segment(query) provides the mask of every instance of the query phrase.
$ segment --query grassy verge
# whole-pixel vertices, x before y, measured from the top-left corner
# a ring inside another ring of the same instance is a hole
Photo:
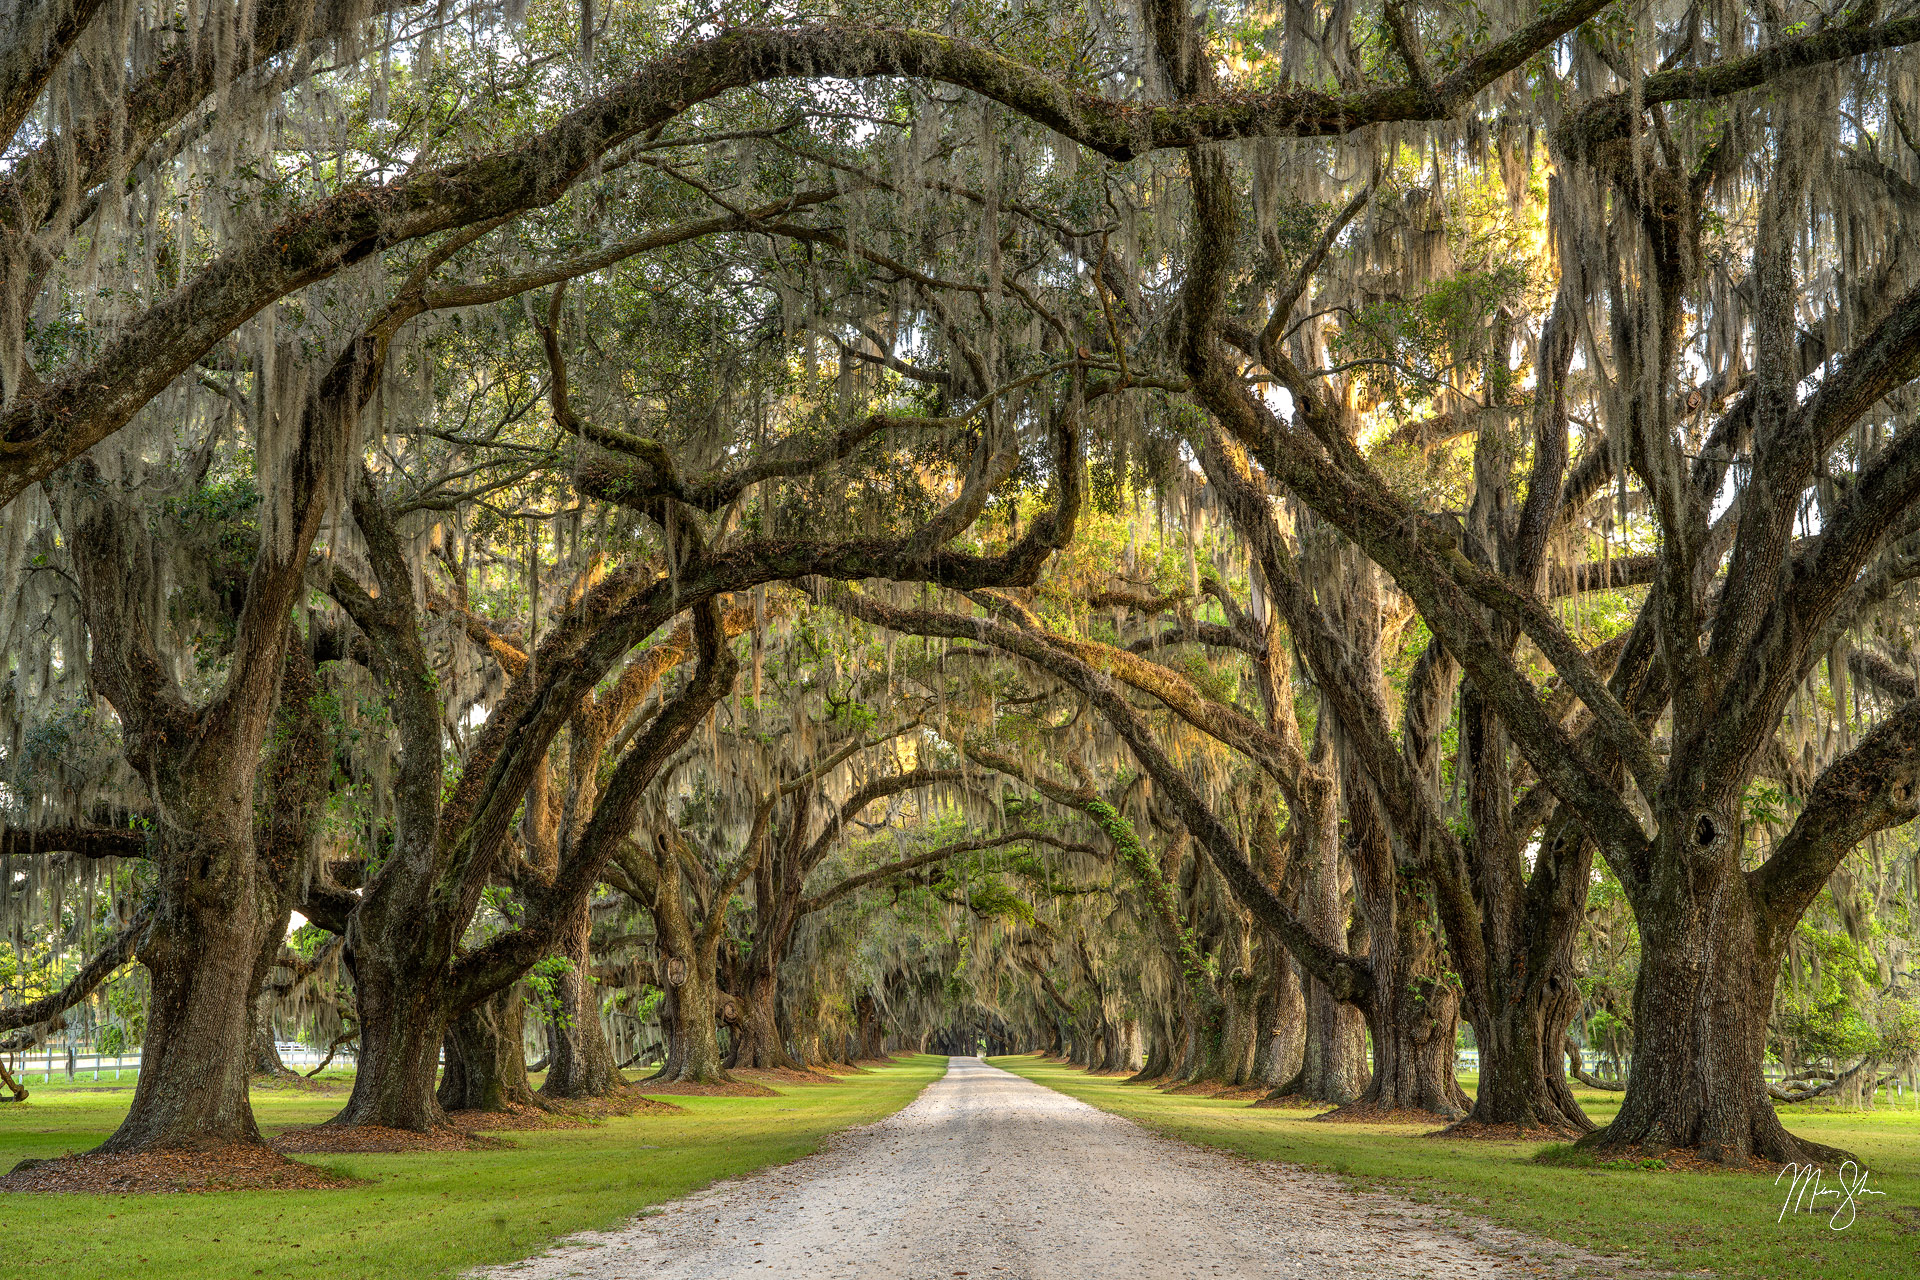
[[[1762,1175],[1547,1166],[1530,1159],[1548,1144],[1441,1141],[1425,1137],[1417,1127],[1315,1122],[1306,1111],[1249,1108],[1246,1103],[1167,1094],[1030,1057],[993,1058],[995,1065],[1173,1136],[1262,1159],[1281,1160],[1328,1170],[1423,1201],[1438,1201],[1527,1232],[1598,1251],[1625,1254],[1662,1269],[1710,1273],[1725,1280],[1909,1280],[1920,1273],[1920,1110],[1900,1109],[1860,1112],[1790,1110],[1783,1116],[1792,1131],[1854,1151],[1871,1171],[1867,1187],[1886,1194],[1861,1199],[1853,1225],[1835,1231],[1831,1219],[1837,1200],[1824,1200],[1820,1212],[1778,1220],[1786,1190]],[[1616,1110],[1618,1095],[1579,1090],[1587,1113],[1603,1123]]]
[[[715,1181],[806,1155],[832,1132],[881,1118],[903,1106],[944,1070],[945,1059],[923,1055],[833,1083],[780,1088],[772,1098],[673,1097],[682,1112],[611,1119],[594,1128],[510,1133],[509,1150],[311,1158],[364,1183],[346,1190],[198,1195],[0,1196],[0,1276],[39,1280],[127,1280],[189,1276],[199,1280],[249,1280],[253,1277],[395,1280],[456,1275],[469,1267],[526,1257],[557,1236],[616,1225],[639,1210]],[[41,1089],[36,1080],[34,1096],[25,1105],[0,1104],[0,1170],[24,1158],[55,1156],[92,1147],[118,1125],[131,1095],[131,1081],[116,1089],[83,1081]],[[337,1111],[346,1094],[277,1089],[255,1091],[255,1109],[264,1131],[319,1122]]]

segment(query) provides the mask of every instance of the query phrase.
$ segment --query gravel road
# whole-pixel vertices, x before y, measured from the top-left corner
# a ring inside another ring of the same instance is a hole
[[[1612,1262],[1482,1226],[1470,1237],[1441,1225],[1437,1211],[1389,1196],[1349,1191],[1329,1177],[1177,1142],[972,1058],[953,1058],[948,1074],[893,1117],[846,1133],[801,1161],[715,1185],[613,1231],[569,1237],[551,1252],[514,1265],[473,1273],[498,1280],[541,1280],[563,1277],[731,1280],[735,1277],[789,1277],[793,1280],[1166,1280],[1287,1277],[1490,1278],[1613,1275]]]

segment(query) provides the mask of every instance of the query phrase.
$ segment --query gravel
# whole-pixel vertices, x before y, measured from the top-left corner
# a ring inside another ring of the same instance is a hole
[[[710,1280],[737,1277],[790,1277],[794,1280],[984,1280],[1223,1280],[1234,1277],[1475,1278],[1633,1274],[1615,1262],[1482,1225],[1444,1223],[1445,1212],[1378,1193],[1349,1191],[1335,1178],[1178,1142],[971,1058],[953,1058],[948,1074],[889,1119],[841,1135],[810,1157],[712,1187],[636,1219],[622,1230],[569,1237],[544,1256],[472,1274],[508,1280],[569,1277]]]

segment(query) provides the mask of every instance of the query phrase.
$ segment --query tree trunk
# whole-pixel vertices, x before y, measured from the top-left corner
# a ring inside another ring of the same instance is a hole
[[[729,1069],[779,1069],[798,1070],[802,1067],[789,1053],[779,1030],[777,1016],[777,975],[768,965],[748,964],[746,971],[747,988],[742,999],[741,1018],[728,1064]]]
[[[885,1028],[880,1018],[877,1001],[870,992],[861,994],[856,1005],[861,1046],[860,1057],[866,1060],[885,1059]]]
[[[440,969],[411,974],[388,953],[365,944],[357,927],[349,930],[345,958],[353,979],[359,1022],[360,1048],[353,1089],[345,1107],[326,1124],[343,1127],[366,1125],[425,1132],[447,1124],[445,1110],[435,1095],[436,1075],[449,1021]]]
[[[260,941],[259,911],[250,849],[244,858],[206,838],[168,830],[169,843],[198,839],[199,850],[176,846],[162,862],[163,873],[177,882],[156,894],[155,916],[137,955],[150,974],[149,1024],[142,1046],[142,1065],[127,1118],[98,1150],[116,1152],[262,1143],[247,1094],[253,1026],[252,978]]]
[[[1123,1028],[1119,1022],[1103,1019],[1101,1030],[1101,1055],[1097,1070],[1102,1074],[1120,1074],[1129,1069],[1125,1053]]]
[[[529,1080],[523,1044],[524,1001],[519,983],[499,991],[450,1020],[445,1037],[445,1069],[435,1098],[445,1111],[511,1111],[540,1105]]]
[[[1281,1089],[1283,1093],[1310,1100],[1344,1104],[1360,1096],[1366,1084],[1366,1040],[1365,1019],[1357,1009],[1334,999],[1321,983],[1309,980],[1301,1071]]]
[[[1564,1043],[1578,993],[1564,974],[1541,984],[1528,985],[1513,998],[1495,1000],[1474,1030],[1480,1057],[1479,1082],[1469,1124],[1508,1124],[1582,1134],[1594,1128],[1565,1082]]]
[[[1449,985],[1431,906],[1422,900],[1419,883],[1409,875],[1394,873],[1389,859],[1386,870],[1393,886],[1371,886],[1363,896],[1369,900],[1392,893],[1391,918],[1372,929],[1370,957],[1380,978],[1369,1020],[1374,1056],[1372,1076],[1360,1105],[1385,1112],[1416,1111],[1454,1120],[1466,1115],[1474,1103],[1459,1086],[1455,1072],[1455,1051],[1460,1005],[1458,992]]]
[[[1285,1088],[1287,1092],[1305,1099],[1344,1104],[1360,1096],[1367,1083],[1365,1019],[1359,1010],[1336,999],[1320,981],[1309,978],[1306,984],[1306,1016],[1301,1070]],[[1303,896],[1303,919],[1319,936],[1337,946],[1344,946],[1347,909],[1340,888],[1336,853],[1311,870],[1308,890]]]
[[[1175,1050],[1182,1043],[1182,1036],[1174,1017],[1164,1006],[1156,1005],[1153,1011],[1153,1022],[1148,1031],[1145,1060],[1140,1070],[1130,1079],[1130,1083],[1163,1080],[1173,1070]]]
[[[299,1079],[298,1074],[287,1067],[278,1052],[271,1016],[273,1000],[271,996],[263,995],[255,999],[254,1004],[250,1058],[250,1072],[255,1078],[278,1079]]]
[[[1257,1013],[1258,1023],[1252,1076],[1255,1083],[1276,1087],[1297,1075],[1303,1062],[1305,1006],[1299,971],[1288,954],[1276,944],[1268,949],[1275,973],[1262,997]]]
[[[569,962],[569,969],[557,984],[556,996],[560,1016],[550,1021],[549,1030],[553,1047],[548,1074],[540,1090],[544,1097],[574,1099],[609,1096],[625,1086],[606,1036],[602,1020],[598,993],[591,976],[591,926],[590,903],[583,902],[562,939],[562,953]]]
[[[252,1076],[272,1080],[299,1080],[299,1076],[285,1065],[278,1052],[272,1017],[278,997],[264,989],[267,976],[271,973],[285,938],[290,912],[283,906],[275,918],[265,923],[250,982],[251,1037],[249,1067]]]
[[[1173,1074],[1181,1084],[1221,1079],[1221,1050],[1225,1027],[1225,1007],[1210,983],[1189,984],[1189,1011],[1184,1019],[1184,1036],[1180,1061]]]
[[[1622,1106],[1614,1122],[1581,1140],[1580,1145],[1599,1154],[1656,1157],[1673,1148],[1691,1149],[1706,1160],[1739,1166],[1757,1158],[1780,1163],[1845,1159],[1845,1153],[1787,1133],[1767,1096],[1761,1068],[1782,944],[1759,918],[1736,857],[1660,849],[1654,855],[1655,878],[1634,904],[1641,934],[1642,956],[1634,996],[1634,1049]],[[1663,822],[1662,842],[1674,840],[1673,829],[1694,824]],[[1731,845],[1738,832],[1719,837]]]
[[[678,1083],[701,1084],[729,1083],[731,1078],[723,1068],[717,1028],[718,1009],[724,1000],[712,979],[711,966],[690,965],[678,986],[665,979],[662,984],[665,995],[661,1016],[668,1038],[667,1054],[659,1071],[648,1080],[652,1083]]]
[[[1502,934],[1490,951],[1485,993],[1474,1004],[1474,1027],[1480,1062],[1479,1083],[1467,1124],[1552,1129],[1575,1137],[1594,1128],[1567,1084],[1564,1053],[1568,1027],[1579,1007],[1579,993],[1572,979],[1573,944],[1584,909],[1593,851],[1583,832],[1555,820],[1543,838],[1543,846],[1571,838],[1582,843],[1543,896],[1529,891],[1522,932]],[[1538,972],[1530,971],[1524,958],[1545,947],[1551,958]],[[1547,872],[1537,868],[1535,880]]]
[[[1238,970],[1226,980],[1225,1025],[1222,1041],[1221,1078],[1237,1088],[1253,1083],[1253,1069],[1257,1051],[1261,986],[1253,974],[1245,970]]]

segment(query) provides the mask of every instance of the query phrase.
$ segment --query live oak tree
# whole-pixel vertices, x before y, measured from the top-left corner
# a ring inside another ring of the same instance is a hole
[[[22,0],[0,45],[0,489],[11,547],[45,541],[67,590],[59,665],[109,706],[152,885],[145,913],[87,968],[97,981],[132,947],[152,981],[147,1070],[113,1150],[257,1139],[244,1094],[253,1009],[297,890],[347,938],[364,1058],[345,1120],[429,1126],[442,1032],[559,948],[583,968],[582,914],[660,774],[728,695],[739,660],[723,619],[772,582],[875,579],[979,593],[965,603],[844,596],[883,626],[993,647],[1087,702],[1158,789],[1154,838],[1191,838],[1238,904],[1320,984],[1308,998],[1368,1011],[1380,1105],[1452,1110],[1450,968],[1487,1060],[1477,1120],[1581,1127],[1560,1073],[1574,941],[1597,854],[1637,922],[1633,1072],[1603,1149],[1691,1147],[1725,1162],[1819,1154],[1780,1128],[1760,1078],[1776,984],[1799,921],[1853,849],[1916,813],[1911,689],[1860,711],[1848,647],[1897,607],[1912,571],[1914,303],[1905,260],[1914,183],[1908,15],[1798,4],[1624,13],[1600,0],[1474,16],[1444,5],[1290,6],[1269,31],[1157,0],[1117,15],[1064,7],[931,18],[902,8],[730,18],[618,10],[603,32],[424,5],[216,4],[187,19],[110,0]],[[1138,657],[1025,613],[1017,595],[1074,536],[1088,492],[1154,449],[1197,467],[1250,563],[1228,650],[1264,659],[1259,696],[1227,715]],[[526,610],[528,633],[477,734],[426,652],[429,526],[479,516],[498,493],[594,512],[625,542],[601,581],[559,552],[565,521],[522,515],[524,601],[579,578],[578,600]],[[400,738],[390,810],[340,881],[298,815],[324,784],[274,748],[319,739],[303,718],[315,583],[332,592],[342,656],[373,674]],[[1526,132],[1554,165],[1542,228],[1557,268],[1532,299],[1447,310],[1463,279],[1431,262],[1444,176],[1490,160],[1527,203]],[[256,545],[202,641],[183,637],[153,518],[169,471],[220,433],[259,489]],[[1194,731],[1226,745],[1285,806],[1307,892],[1289,904],[1169,747]],[[435,315],[486,315],[514,362],[501,433],[469,437],[434,412]],[[584,722],[622,672],[661,662],[688,627],[660,708],[623,739]],[[1470,473],[1449,496],[1409,482],[1369,436],[1383,426],[1418,445],[1472,438]],[[1633,588],[1630,623],[1596,646],[1561,614],[1556,580]],[[1778,760],[1792,704],[1831,695],[1848,741],[1811,769]],[[107,846],[94,812],[30,813],[22,857]],[[1373,403],[1362,372],[1452,348],[1424,395]],[[712,255],[702,306],[632,264],[666,252]],[[53,639],[8,633],[16,690],[46,693]],[[1403,679],[1384,666],[1402,599],[1429,640]],[[1784,773],[1794,789],[1775,833],[1749,816],[1755,780]],[[656,339],[664,356],[638,391],[602,346],[614,317],[622,357]],[[577,810],[548,831],[515,818],[561,776]],[[1312,680],[1325,751],[1302,729],[1281,677]],[[1051,955],[1091,994],[1107,971],[1063,937]],[[752,345],[792,376],[737,379]],[[508,892],[518,919],[482,917],[487,891]],[[1402,148],[1431,159],[1432,182],[1409,183]],[[388,428],[457,438],[389,449]],[[1446,955],[1419,942],[1428,910],[1442,923]],[[443,805],[440,763],[454,753],[463,774]],[[765,897],[807,893],[803,866]],[[1622,579],[1594,535],[1623,544]],[[1457,322],[1458,343],[1414,331]]]

